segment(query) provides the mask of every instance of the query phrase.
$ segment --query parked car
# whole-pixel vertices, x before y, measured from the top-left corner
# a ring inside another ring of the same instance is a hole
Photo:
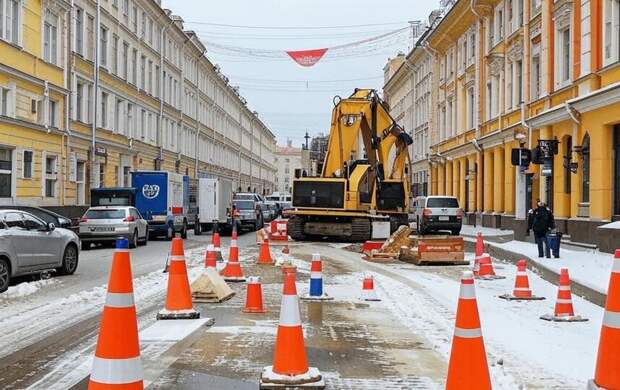
[[[260,230],[264,225],[264,218],[260,204],[254,200],[233,200],[233,206],[237,213],[236,218],[242,229],[248,229],[251,231]]]
[[[414,212],[418,233],[423,235],[432,232],[436,232],[442,230],[450,230],[453,236],[460,234],[464,212],[459,206],[457,197],[448,196],[425,196],[415,198],[414,203]]]
[[[79,236],[82,242],[82,250],[89,249],[92,243],[114,242],[118,237],[123,237],[128,239],[130,248],[134,248],[140,244],[146,245],[148,241],[149,235],[148,223],[136,208],[131,206],[116,207],[106,206],[90,207],[81,219],[79,227]]]
[[[47,223],[53,223],[56,228],[63,228],[72,230],[77,233],[78,225],[77,221],[72,221],[71,219],[46,209],[38,207],[30,206],[2,206],[2,209],[7,209],[24,211],[34,215],[40,219]]]
[[[54,223],[46,222],[32,214],[20,210],[0,208],[0,292],[6,291],[9,286],[11,279],[19,276],[43,272],[49,270],[53,270],[62,275],[72,274],[77,270],[79,255],[79,237],[73,232],[66,229],[56,229]]]

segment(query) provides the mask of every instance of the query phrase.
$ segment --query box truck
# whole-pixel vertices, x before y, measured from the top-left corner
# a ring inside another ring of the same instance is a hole
[[[232,181],[221,178],[200,178],[198,181],[198,219],[203,230],[211,230],[217,223],[218,229],[222,232],[227,232],[232,230],[232,219],[231,212],[233,193],[233,186]]]
[[[164,236],[171,241],[176,232],[180,233],[182,238],[187,238],[187,232],[189,224],[187,213],[189,208],[184,189],[184,178],[181,174],[161,171],[133,171],[132,176],[132,187],[136,189],[135,198],[135,205],[149,225],[149,232],[151,236]]]

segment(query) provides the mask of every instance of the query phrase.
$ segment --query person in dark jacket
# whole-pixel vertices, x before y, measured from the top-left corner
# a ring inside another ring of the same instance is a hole
[[[528,214],[528,228],[527,232],[528,236],[531,229],[534,233],[535,241],[538,247],[539,257],[547,256],[547,258],[551,258],[550,248],[547,239],[547,235],[551,230],[555,228],[555,224],[553,214],[544,202],[539,202],[538,207]],[[543,251],[543,245],[544,247],[544,254]]]

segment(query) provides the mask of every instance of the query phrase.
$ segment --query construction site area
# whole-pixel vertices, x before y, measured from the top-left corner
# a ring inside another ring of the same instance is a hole
[[[389,240],[359,244],[328,242],[296,242],[268,228],[263,231],[267,240],[257,246],[259,235],[247,234],[237,237],[191,236],[186,240],[153,242],[160,253],[123,249],[127,241],[119,240],[116,248],[97,252],[103,274],[90,283],[86,274],[22,283],[0,298],[4,336],[0,337],[3,352],[0,385],[6,389],[82,389],[120,382],[155,389],[241,389],[272,388],[387,389],[482,388],[583,389],[594,374],[598,354],[610,353],[604,344],[597,350],[603,310],[595,294],[581,294],[582,281],[573,282],[580,295],[572,294],[567,270],[555,274],[535,263],[488,255],[500,249],[499,239],[472,232],[472,237],[417,237],[414,229],[402,227]],[[55,295],[74,286],[61,300]],[[20,326],[27,320],[33,327]]]

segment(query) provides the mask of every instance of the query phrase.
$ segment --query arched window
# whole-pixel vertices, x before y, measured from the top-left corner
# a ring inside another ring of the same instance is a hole
[[[583,171],[582,184],[582,202],[585,203],[589,202],[590,176],[590,138],[588,133],[584,137],[582,144],[582,156],[583,160],[582,167]]]

